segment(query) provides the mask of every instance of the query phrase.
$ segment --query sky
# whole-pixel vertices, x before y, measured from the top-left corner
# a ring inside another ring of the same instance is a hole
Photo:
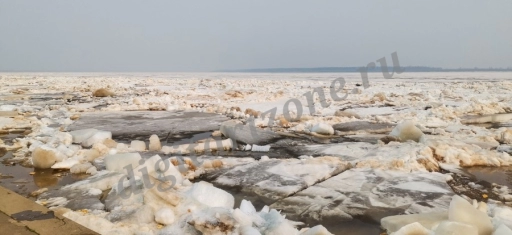
[[[512,0],[467,0],[437,1],[387,0],[348,1],[336,0],[311,1],[299,0],[290,1],[278,0],[244,1],[226,0],[204,1],[148,1],[114,0],[102,1],[0,0],[0,71],[55,72],[197,72],[231,69],[364,66],[385,56],[391,63],[391,53],[397,52],[401,66],[427,66],[449,68],[467,67],[512,67]]]

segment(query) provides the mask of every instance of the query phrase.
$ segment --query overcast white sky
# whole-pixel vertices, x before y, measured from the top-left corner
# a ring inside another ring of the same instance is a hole
[[[425,1],[398,0],[342,1],[338,0],[308,1],[303,0],[285,1],[244,1],[226,0],[204,1],[133,1],[129,0],[45,1],[0,0],[0,71],[33,71],[122,72],[209,71],[227,69],[292,67],[320,67],[363,66],[386,55],[389,62],[391,52],[397,51],[402,65],[416,65],[442,67],[512,67],[512,0],[479,0]]]

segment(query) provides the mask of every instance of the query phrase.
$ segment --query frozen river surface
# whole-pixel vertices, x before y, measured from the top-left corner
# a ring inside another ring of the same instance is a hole
[[[154,73],[124,74],[0,73],[0,184],[34,200],[102,234],[379,234],[383,232],[401,234],[447,234],[451,231],[476,231],[480,234],[507,234],[512,227],[512,181],[510,168],[512,164],[512,73],[403,73],[386,80],[376,73],[369,76],[369,86],[365,87],[359,74],[345,73]]]

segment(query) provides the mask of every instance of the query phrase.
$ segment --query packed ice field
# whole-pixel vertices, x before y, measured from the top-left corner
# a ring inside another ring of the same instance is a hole
[[[0,156],[6,168],[15,165],[35,170],[52,169],[60,175],[68,174],[84,175],[83,179],[60,187],[42,187],[29,194],[36,202],[101,234],[267,234],[271,235],[378,234],[454,234],[497,235],[512,234],[512,188],[502,184],[478,181],[466,170],[476,167],[503,169],[512,165],[512,73],[402,73],[385,80],[380,73],[369,73],[369,87],[365,87],[359,73],[300,73],[200,73],[122,74],[0,73]],[[16,138],[6,138],[16,132]]]

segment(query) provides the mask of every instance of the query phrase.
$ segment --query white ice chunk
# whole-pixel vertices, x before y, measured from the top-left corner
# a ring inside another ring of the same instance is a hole
[[[143,174],[148,174],[158,180],[163,181],[174,181],[174,185],[181,185],[183,178],[181,174],[177,168],[168,160],[163,160],[159,155],[155,155],[151,157],[146,159],[145,158],[143,164],[136,167],[134,171],[135,176],[143,177]]]
[[[234,208],[234,197],[230,194],[223,190],[215,187],[210,183],[202,181],[201,182],[195,183],[186,193],[189,197],[194,199],[201,203],[210,207],[217,207]]]
[[[241,210],[237,208],[237,209],[234,210],[232,214],[233,214],[233,218],[241,225],[239,226],[252,226],[253,221],[251,216],[245,213]]]
[[[69,148],[65,145],[62,144],[58,146],[57,149],[59,151],[68,157],[72,157],[76,152],[77,150],[74,148]]]
[[[90,188],[87,193],[87,194],[92,195],[96,195],[94,196],[100,195],[102,194],[102,190],[94,188]]]
[[[455,233],[457,234],[472,235],[478,235],[477,228],[471,225],[466,224],[457,222],[447,221],[443,221],[438,225],[434,231],[436,235],[451,235]]]
[[[117,150],[120,151],[128,151],[129,149],[129,148],[126,144],[122,143],[118,143],[116,147]]]
[[[478,230],[478,234],[492,234],[493,228],[490,218],[484,213],[475,208],[467,201],[458,195],[454,195],[450,204],[448,213],[449,213],[449,221],[459,222],[475,226]]]
[[[332,126],[328,124],[322,123],[318,123],[311,128],[311,132],[314,132],[320,134],[328,135],[332,135],[334,134],[334,130]]]
[[[55,132],[57,133],[53,136],[60,141],[60,143],[64,144],[64,145],[68,146],[72,144],[73,137],[70,133],[64,132]]]
[[[240,211],[241,209],[244,213],[249,214],[256,213],[256,210],[252,203],[250,201],[243,199],[242,200],[240,206]]]
[[[75,143],[79,144],[88,139],[97,132],[100,130],[94,129],[83,129],[81,130],[77,130],[69,132],[72,136],[72,140],[74,144]]]
[[[448,219],[448,212],[432,212],[430,213],[419,214],[403,215],[398,215],[385,217],[381,219],[381,226],[385,229],[390,233],[397,231],[401,228],[409,224],[416,222],[420,223],[424,227],[430,229],[436,226],[443,221]]]
[[[142,164],[138,166],[134,169],[134,173],[136,176],[140,176],[144,173],[146,173],[156,177],[154,173],[158,171],[165,166],[162,166],[165,164],[164,161],[159,155],[155,155],[151,157],[146,159],[143,159],[143,164]]]
[[[102,143],[107,139],[112,139],[112,133],[108,131],[98,131],[95,133],[90,137],[86,140],[82,142],[82,146],[87,147],[89,147],[97,143]]]
[[[185,183],[182,175],[177,167],[173,165],[171,161],[168,159],[163,161],[163,164],[159,164],[160,169],[158,170],[163,173],[162,175],[166,177],[167,180],[175,180],[175,185],[179,185],[183,183]]]
[[[269,213],[270,209],[269,206],[265,205],[261,210],[260,212],[265,213]]]
[[[85,173],[89,168],[93,167],[91,163],[89,162],[88,162],[81,164],[77,164],[73,165],[70,169],[70,172],[74,174]]]
[[[132,150],[139,151],[145,151],[146,149],[146,145],[144,141],[134,140],[132,141],[131,142],[130,147]]]
[[[405,142],[409,140],[412,140],[418,142],[423,134],[423,133],[420,129],[416,127],[413,121],[404,121],[396,126],[391,132],[389,135],[395,137],[401,141],[401,142]]]
[[[264,226],[266,229],[263,233],[267,235],[277,235],[288,234],[292,235],[294,234],[298,234],[298,232],[296,228],[277,211],[275,209],[271,209],[270,212],[263,215],[262,216],[266,222]]]
[[[424,227],[419,223],[418,222],[414,222],[403,227],[401,229],[394,233],[391,234],[393,235],[430,235],[430,231]]]
[[[332,235],[325,227],[321,225],[317,225],[299,234],[302,235]]]
[[[73,166],[80,163],[77,159],[73,158],[68,158],[61,162],[59,162],[51,166],[53,167],[50,168],[55,169],[69,169]]]
[[[40,145],[42,146],[36,147],[32,153],[32,162],[34,167],[44,169],[49,168],[57,162],[58,162],[62,161],[68,157],[56,149],[53,148],[45,145]]]
[[[94,166],[91,167],[86,170],[86,174],[94,175],[98,173],[96,172],[98,172],[96,167]]]
[[[149,150],[152,151],[160,151],[162,146],[159,138],[157,135],[151,135],[149,139]]]
[[[267,152],[269,151],[271,146],[269,145],[262,146],[256,145],[254,144],[252,147],[252,151],[255,152]]]
[[[135,169],[138,165],[139,167],[139,162],[141,159],[141,155],[138,153],[123,153],[121,154],[109,155],[105,157],[104,162],[107,170],[109,171],[113,171],[122,173],[126,173],[124,168],[130,166],[131,164],[132,169]]]
[[[155,221],[161,224],[168,225],[172,224],[175,220],[175,216],[173,210],[169,208],[161,208],[163,209],[159,209],[155,214]]]

